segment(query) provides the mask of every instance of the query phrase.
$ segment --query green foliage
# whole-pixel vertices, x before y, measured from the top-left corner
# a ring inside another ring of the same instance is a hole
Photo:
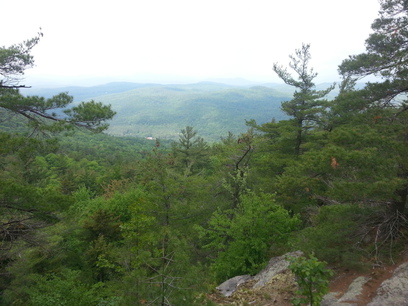
[[[197,136],[197,132],[190,126],[185,127],[187,128],[181,130],[178,143],[173,143],[173,154],[178,167],[180,167],[185,176],[190,176],[190,175],[199,173],[204,167],[208,161],[208,146],[202,137]]]
[[[106,130],[109,126],[104,122],[111,119],[116,114],[110,107],[93,101],[87,102],[83,102],[78,105],[63,111],[65,115],[63,116],[57,114],[56,110],[67,108],[73,101],[73,97],[64,92],[47,99],[37,96],[24,96],[19,92],[18,88],[25,87],[24,85],[19,85],[19,77],[24,74],[26,68],[33,66],[34,62],[33,56],[30,54],[32,49],[39,41],[42,33],[37,36],[18,45],[0,48],[0,82],[0,115],[5,116],[17,116],[26,119],[34,130],[57,132],[66,129],[70,129],[74,125],[87,128],[94,131],[99,132]]]
[[[226,135],[229,131],[237,135],[246,131],[245,120],[254,119],[261,123],[268,122],[273,117],[281,119],[287,118],[279,109],[281,100],[287,99],[290,95],[269,87],[232,87],[227,85],[199,83],[186,85],[153,85],[119,93],[102,96],[92,97],[111,105],[118,113],[110,123],[109,133],[118,136],[151,137],[176,141],[179,137],[179,131],[188,126],[192,126],[199,131],[200,135],[208,142],[218,142],[221,135]]]
[[[106,211],[99,208],[90,218],[86,219],[83,226],[90,232],[90,239],[94,240],[102,236],[108,241],[115,241],[120,240],[121,237],[120,232],[120,228],[121,224],[119,220],[120,216]]]
[[[293,305],[298,305],[307,304],[313,306],[319,306],[323,297],[328,291],[329,279],[334,273],[326,268],[326,263],[318,261],[318,259],[311,254],[308,258],[302,257],[293,258],[289,258],[290,262],[289,268],[296,276],[299,289],[296,293],[299,297],[294,298],[292,302]]]
[[[37,44],[39,36],[20,45],[0,48],[0,209],[0,275],[0,305],[132,305],[155,304],[194,305],[211,284],[239,274],[253,274],[261,270],[271,257],[296,248],[317,257],[291,259],[291,269],[298,278],[300,290],[296,305],[306,302],[317,305],[326,291],[330,273],[316,258],[347,267],[356,266],[379,249],[373,240],[386,239],[395,245],[406,223],[406,205],[408,195],[406,69],[406,52],[402,52],[406,35],[406,8],[402,0],[381,0],[382,11],[367,42],[368,52],[345,60],[339,68],[345,78],[338,97],[329,103],[324,99],[332,88],[318,90],[312,80],[317,76],[308,66],[310,58],[309,45],[303,45],[291,58],[290,68],[297,74],[295,78],[285,69],[275,64],[274,69],[284,82],[295,88],[292,100],[282,103],[282,109],[290,118],[276,114],[280,101],[288,98],[288,92],[281,94],[269,87],[235,88],[218,84],[169,85],[109,85],[116,94],[103,97],[122,113],[109,132],[122,135],[163,136],[169,140],[124,138],[92,134],[84,130],[70,136],[74,125],[97,131],[107,129],[106,121],[115,115],[111,108],[94,101],[71,104],[75,99],[67,93],[28,96],[20,94],[18,78],[34,61],[29,51]],[[361,90],[354,89],[355,78],[380,73],[385,82],[368,84]],[[82,97],[89,99],[104,92],[103,87],[84,90]],[[69,131],[57,138],[46,139],[37,131],[49,132]],[[209,146],[193,127],[214,142],[219,135],[227,136]],[[250,129],[241,135],[245,120]],[[121,93],[123,88],[136,90]]]
[[[208,229],[200,229],[206,236],[209,242],[205,247],[216,251],[217,257],[212,265],[217,281],[222,281],[234,276],[242,274],[253,274],[259,271],[269,259],[269,256],[274,249],[279,247],[287,242],[288,236],[298,225],[299,221],[297,217],[291,217],[287,211],[274,202],[273,196],[266,194],[258,194],[251,193],[242,196],[240,205],[234,210],[216,211],[210,219]]]
[[[100,102],[96,102],[92,100],[93,101],[87,102],[82,102],[78,105],[64,111],[65,114],[69,116],[68,121],[82,127],[91,128],[96,131],[100,132],[107,129],[109,125],[103,122],[112,119],[117,112],[112,111],[110,106],[104,105]]]
[[[104,122],[111,119],[116,113],[110,109],[110,106],[106,106],[93,101],[89,102],[83,102],[79,105],[65,110],[65,116],[58,115],[54,110],[67,107],[73,102],[73,98],[66,93],[61,93],[51,98],[47,99],[35,96],[24,96],[16,89],[0,88],[0,109],[8,116],[16,115],[22,118],[28,119],[30,126],[34,129],[38,129],[43,131],[58,132],[69,129],[74,125],[92,130],[96,132],[100,132],[107,129],[108,125]]]
[[[379,17],[372,24],[373,33],[371,33],[366,41],[366,52],[358,55],[354,55],[343,61],[339,68],[342,74],[349,74],[361,76],[376,74],[380,75],[386,78],[406,80],[407,76],[407,69],[406,62],[408,58],[406,53],[408,32],[408,12],[407,5],[405,0],[380,0],[381,8]]]
[[[9,301],[16,305],[31,305],[35,306],[56,305],[84,305],[82,306],[99,305],[102,303],[105,305],[112,305],[109,300],[104,300],[103,293],[103,283],[97,283],[91,286],[82,283],[79,279],[80,271],[66,270],[61,273],[55,274],[48,274],[43,276],[39,275],[32,275],[31,278],[33,285],[26,289],[27,301],[23,303],[19,303],[19,301]]]
[[[316,91],[313,79],[318,75],[311,69],[309,70],[308,65],[311,58],[310,50],[310,45],[304,43],[301,49],[297,49],[294,55],[290,56],[291,61],[289,65],[297,75],[298,80],[294,79],[286,69],[281,67],[277,64],[274,64],[274,70],[285,83],[296,88],[292,100],[283,102],[281,106],[282,110],[288,115],[293,118],[292,123],[295,128],[295,132],[292,138],[296,139],[294,148],[294,152],[296,156],[300,155],[303,151],[301,147],[305,140],[305,135],[309,130],[314,128],[318,125],[328,106],[328,102],[322,99],[334,88],[334,84],[325,90]]]
[[[299,249],[306,253],[314,253],[317,257],[334,264],[346,266],[358,266],[358,262],[364,254],[363,246],[360,241],[361,237],[357,233],[362,230],[370,215],[371,211],[356,205],[333,205],[320,207],[308,207],[303,210],[303,215],[308,226],[293,234],[289,242],[293,249]]]
[[[73,217],[88,220],[85,222],[90,229],[98,229],[102,230],[99,219],[115,223],[120,221],[125,222],[131,220],[131,207],[140,203],[145,203],[148,196],[142,188],[135,188],[123,193],[118,191],[108,197],[100,196],[95,197],[93,192],[84,187],[77,190],[73,195],[76,203],[70,208],[70,213]],[[111,226],[116,227],[116,224]]]
[[[398,219],[400,214],[405,214],[408,195],[408,167],[406,162],[407,134],[407,95],[408,89],[407,84],[408,80],[407,57],[406,49],[408,33],[407,29],[408,23],[408,12],[406,0],[381,0],[381,10],[379,16],[372,24],[373,32],[366,41],[366,53],[355,55],[344,61],[338,68],[344,78],[355,78],[370,75],[381,76],[384,81],[375,83],[368,83],[362,92],[365,103],[364,108],[360,110],[360,114],[367,115],[365,119],[370,118],[372,121],[371,126],[380,125],[386,132],[384,136],[390,140],[394,140],[394,145],[389,147],[396,151],[391,154],[395,161],[395,174],[392,180],[394,189],[390,209]],[[399,180],[396,187],[394,183]]]
[[[24,74],[25,69],[34,66],[34,58],[30,53],[32,48],[37,45],[40,39],[43,35],[40,31],[37,36],[22,43],[14,45],[8,47],[2,46],[0,48],[0,75],[4,78],[0,80],[0,87],[9,85],[12,86],[17,81],[16,76],[20,76]]]

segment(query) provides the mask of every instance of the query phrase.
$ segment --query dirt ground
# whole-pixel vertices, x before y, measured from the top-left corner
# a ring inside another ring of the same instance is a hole
[[[403,263],[408,262],[408,245],[399,255],[399,260],[393,264],[385,265],[378,265],[373,267],[367,272],[360,272],[356,270],[350,270],[346,269],[342,271],[336,271],[336,276],[332,280],[330,284],[330,292],[340,292],[339,296],[345,293],[353,280],[360,276],[365,276],[371,279],[364,285],[362,294],[359,296],[359,300],[356,306],[364,306],[371,302],[375,295],[377,290],[383,281],[391,277],[397,267]]]
[[[336,297],[341,297],[347,290],[349,286],[353,280],[360,276],[367,276],[371,279],[364,285],[362,294],[360,296],[356,306],[364,306],[371,302],[375,295],[377,289],[381,284],[385,280],[391,277],[394,271],[398,265],[396,264],[391,266],[386,266],[375,268],[366,273],[362,273],[357,271],[347,270],[342,271],[337,274],[335,278],[331,281],[330,286],[330,292],[339,292],[339,295]]]

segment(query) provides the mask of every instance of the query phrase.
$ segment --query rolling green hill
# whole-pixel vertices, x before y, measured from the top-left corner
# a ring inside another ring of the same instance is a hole
[[[209,141],[218,141],[220,136],[225,136],[230,132],[238,134],[246,131],[245,120],[255,119],[259,123],[269,122],[273,117],[279,120],[286,117],[280,110],[281,101],[291,98],[287,94],[283,94],[271,88],[259,86],[250,88],[234,87],[211,83],[201,83],[186,85],[163,85],[144,87],[124,92],[96,97],[97,100],[110,105],[118,113],[111,122],[108,133],[119,136],[127,136],[148,137],[170,139],[178,139],[178,133],[188,125],[194,127],[202,137]]]
[[[69,92],[77,102],[93,99],[110,105],[118,113],[110,123],[109,134],[117,136],[149,137],[174,140],[178,139],[178,132],[187,126],[193,126],[203,138],[209,141],[216,141],[230,132],[234,134],[239,134],[247,130],[245,120],[255,119],[259,123],[269,122],[273,118],[279,120],[286,117],[280,110],[281,102],[291,98],[291,93],[280,85],[275,88],[273,83],[263,86],[243,87],[211,82],[203,82],[194,84],[172,85],[125,83],[112,83],[91,87],[73,87],[46,89],[26,89],[23,93],[29,95],[38,95],[49,97],[60,92]]]

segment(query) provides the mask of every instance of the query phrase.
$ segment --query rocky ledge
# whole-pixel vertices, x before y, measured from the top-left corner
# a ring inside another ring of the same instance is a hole
[[[269,262],[266,268],[254,276],[246,275],[237,276],[228,280],[217,287],[217,292],[208,297],[218,305],[226,305],[230,304],[239,305],[277,305],[282,306],[291,305],[291,300],[294,292],[297,288],[296,280],[289,268],[289,262],[285,259],[288,257],[294,257],[303,256],[302,252],[299,251],[286,254],[282,256],[272,258]],[[394,270],[390,272],[390,277],[387,278],[374,288],[374,292],[368,298],[363,296],[363,292],[370,288],[374,282],[375,274],[358,276],[353,279],[347,289],[342,292],[333,291],[326,295],[321,304],[323,306],[360,306],[364,305],[371,306],[394,306],[408,305],[408,261],[397,266]]]

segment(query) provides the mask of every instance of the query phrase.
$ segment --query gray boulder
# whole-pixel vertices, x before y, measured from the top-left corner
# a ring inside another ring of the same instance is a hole
[[[357,303],[359,300],[359,296],[362,294],[364,285],[371,279],[368,277],[360,276],[353,280],[353,281],[349,286],[347,291],[339,300],[339,302],[344,303],[346,302],[351,303]]]
[[[362,276],[355,278],[349,286],[347,290],[340,298],[335,298],[340,294],[337,292],[331,292],[325,295],[321,303],[321,306],[345,306],[347,305],[351,306],[358,305],[359,297],[363,291],[364,285],[368,282],[370,278]]]
[[[216,288],[223,296],[228,297],[232,295],[238,288],[242,284],[247,284],[251,281],[250,287],[253,289],[257,289],[261,288],[265,286],[273,280],[280,276],[288,273],[289,261],[286,259],[289,257],[298,257],[303,256],[303,252],[299,251],[295,251],[278,257],[271,258],[269,262],[265,269],[264,269],[255,276],[245,275],[237,276],[230,279],[221,284]]]
[[[376,291],[376,295],[372,301],[366,306],[385,306],[383,305],[392,306],[397,306],[408,305],[408,262],[407,262],[400,265],[394,272],[392,277],[384,281]]]
[[[217,287],[216,288],[223,296],[228,297],[230,296],[237,290],[238,286],[242,284],[251,279],[251,275],[242,275],[240,276],[236,276],[224,282]]]
[[[304,255],[304,253],[300,251],[296,251],[277,257],[271,258],[266,268],[253,277],[256,282],[253,287],[254,289],[262,287],[273,279],[276,275],[281,274],[288,270],[289,264],[288,257],[299,257]]]
[[[403,306],[408,305],[408,261],[407,263],[401,264],[394,272],[392,277],[384,281],[376,291],[376,295],[371,302],[366,305],[369,306]],[[323,306],[341,306],[347,305],[351,306],[360,305],[359,297],[363,291],[363,289],[370,279],[369,277],[359,276],[350,285],[345,293],[341,297],[337,298],[340,293],[334,292],[330,292],[329,294],[325,295],[321,304]]]

